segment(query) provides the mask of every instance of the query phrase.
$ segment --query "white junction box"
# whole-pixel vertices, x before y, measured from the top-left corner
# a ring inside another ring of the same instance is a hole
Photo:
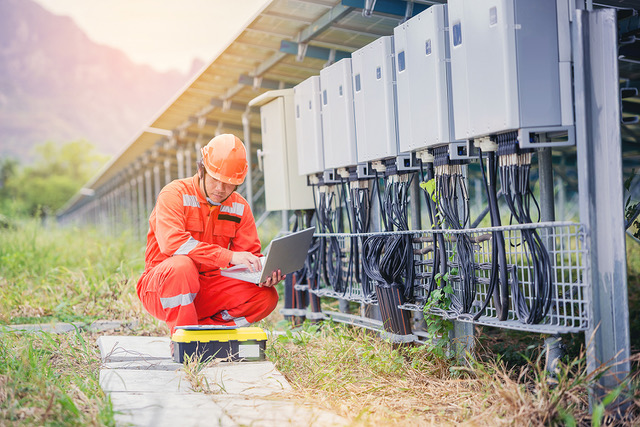
[[[325,167],[330,169],[356,166],[358,162],[352,78],[352,58],[345,58],[321,70],[320,75],[322,114],[323,119],[322,124],[324,139],[324,159]]]
[[[573,125],[573,114],[571,90],[570,35],[566,0],[448,0],[450,47],[455,137],[459,139],[469,139],[524,128],[540,128],[547,132],[562,128],[567,129]]]
[[[295,116],[298,162],[298,171],[300,175],[312,175],[324,172],[323,138],[322,115],[320,99],[320,76],[312,76],[294,87]]]
[[[352,67],[357,150],[358,162],[366,162],[398,156],[397,116],[396,111],[395,76],[392,36],[384,36],[352,53]]]
[[[293,88],[266,92],[250,101],[248,106],[260,106],[262,144],[262,148],[258,153],[259,161],[263,165],[265,189],[266,210],[287,210],[310,209],[314,208],[312,188],[307,186],[306,177],[299,174],[295,122]]]
[[[398,134],[400,151],[416,151],[449,143],[454,141],[452,105],[450,101],[451,86],[447,24],[447,5],[434,5],[398,26],[394,30],[394,41],[397,89]]]

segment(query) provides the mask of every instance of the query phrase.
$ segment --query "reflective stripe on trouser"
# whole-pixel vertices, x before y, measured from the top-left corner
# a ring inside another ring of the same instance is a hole
[[[277,291],[273,288],[260,288],[254,284],[218,275],[206,276],[199,274],[193,261],[188,256],[172,256],[143,274],[138,284],[138,294],[146,310],[155,317],[166,322],[173,334],[175,326],[199,324],[218,324],[232,326],[246,326],[267,316],[276,306],[278,299]]]

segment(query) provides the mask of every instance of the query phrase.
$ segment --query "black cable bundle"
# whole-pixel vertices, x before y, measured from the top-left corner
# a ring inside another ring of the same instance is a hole
[[[294,285],[296,282],[296,274],[300,272],[296,272],[292,274],[287,275],[284,281],[284,307],[283,312],[286,320],[294,321],[293,314],[296,310],[298,303],[298,296]],[[297,229],[297,221],[292,229],[294,233]]]
[[[352,227],[353,233],[358,234],[369,233],[371,198],[368,187],[361,188],[357,187],[351,189],[351,205],[353,218]],[[363,297],[370,298],[374,296],[374,290],[369,279],[364,273],[362,264],[360,261],[360,249],[363,244],[363,237],[353,237],[351,241],[351,247],[354,252],[354,257],[355,279],[357,283],[361,283],[362,289]]]
[[[487,290],[487,296],[479,312],[474,316],[474,320],[478,320],[484,313],[492,296],[497,312],[498,318],[502,321],[507,320],[509,307],[509,288],[505,245],[503,232],[499,230],[492,231],[492,256],[489,288]],[[490,217],[492,226],[497,227],[501,226],[501,220],[498,205],[498,200],[496,184],[498,171],[495,152],[487,152],[487,172],[485,173],[482,150],[479,150],[480,165],[486,192],[487,194]],[[498,280],[500,284],[498,287]]]
[[[513,216],[519,224],[528,224],[533,222],[530,215],[531,199],[538,206],[529,183],[532,154],[531,150],[520,150],[517,145],[517,134],[514,132],[497,136],[501,185],[505,200]],[[541,322],[547,314],[553,298],[553,269],[549,255],[536,229],[524,229],[521,233],[528,259],[528,263],[532,270],[533,285],[530,306],[527,305],[526,296],[517,283],[512,286],[515,313],[520,321],[527,324],[536,324]]]
[[[330,284],[334,291],[345,294],[346,290],[346,283],[342,267],[342,250],[340,247],[338,236],[331,236],[326,239],[326,244],[321,246],[321,263],[323,267],[323,275],[326,283]],[[328,192],[326,193],[320,193],[320,198],[317,211],[317,215],[319,224],[323,233],[341,233],[343,228],[342,219],[342,207],[338,202],[335,211],[331,208],[334,198],[334,192]]]
[[[433,263],[431,273],[428,279],[427,292],[424,303],[428,301],[433,291],[438,287],[436,279],[439,273],[447,271],[447,261],[446,250],[443,233],[434,233],[433,246]],[[436,230],[440,230],[440,222],[438,219],[441,215],[438,210],[438,206],[434,202],[432,196],[427,190],[423,188],[423,192],[425,196],[427,209],[432,229]],[[421,174],[425,183],[434,178],[434,167],[432,162],[428,162],[426,168],[426,174],[421,160],[420,162]]]
[[[411,332],[409,312],[397,308],[412,296],[414,277],[415,277],[412,239],[410,234],[394,234],[387,235],[371,236],[364,241],[362,252],[363,256],[362,263],[366,275],[377,282],[376,291],[383,321],[387,331],[401,335],[405,335]],[[407,212],[409,182],[388,183],[385,187],[383,199],[379,197],[383,222],[386,231],[403,231],[408,230],[408,217]]]
[[[293,287],[296,291],[295,308],[305,310],[309,305],[312,312],[321,312],[320,298],[315,294],[308,291],[317,289],[317,269],[316,265],[319,246],[319,239],[314,237],[306,258],[305,263],[302,269],[294,273],[294,278]],[[297,221],[294,231],[299,228],[307,228],[313,226],[314,210],[304,212],[300,211],[296,211]]]
[[[395,234],[388,237],[384,256],[379,260],[381,272],[387,283],[397,283],[402,287],[405,300],[410,300],[413,296],[413,289],[415,278],[415,272],[413,250],[413,240],[411,234]],[[409,231],[408,214],[408,194],[413,177],[406,182],[388,183],[385,188],[385,193],[382,214],[386,219],[387,231]]]
[[[405,300],[401,284],[393,281],[388,281],[388,270],[383,273],[380,260],[384,257],[389,255],[389,249],[385,246],[387,245],[389,236],[371,236],[365,240],[362,250],[363,254],[363,265],[365,274],[377,283],[375,289],[382,319],[385,330],[392,333],[400,335],[406,335],[411,333],[411,326],[409,312],[398,308],[400,305],[404,304]]]
[[[319,279],[321,268],[320,269],[321,261],[321,249],[324,245],[325,241],[324,237],[316,237],[314,236],[311,243],[305,263],[305,267],[307,274],[307,280],[310,291],[317,291],[319,288]],[[320,296],[313,292],[309,292],[310,305],[310,311],[314,313],[322,313]],[[312,223],[308,218],[308,224]]]
[[[346,290],[354,283],[360,283],[359,240],[358,236],[351,236],[350,238],[349,252],[346,273],[344,279],[345,285],[342,287]],[[344,179],[341,176],[341,206],[345,206],[349,228],[347,232],[351,233],[358,232],[354,230],[354,223],[356,223],[354,202],[351,198],[351,194]]]
[[[435,172],[436,195],[440,212],[448,228],[455,230],[462,230],[469,221],[468,193],[462,171],[461,162],[448,160],[448,150],[446,155],[435,157]],[[469,235],[462,233],[456,235],[456,254],[458,272],[457,276],[449,274],[450,280],[458,279],[460,283],[459,290],[454,288],[454,292],[451,296],[451,304],[448,311],[449,315],[457,315],[470,313],[476,296],[475,277],[475,267],[473,245]],[[458,200],[462,198],[464,205],[463,210],[464,214],[461,219],[459,215]]]
[[[307,276],[308,268],[308,264],[305,260],[305,265],[299,270],[287,275],[284,282],[284,307],[282,312],[286,319],[296,324],[304,322],[304,316],[309,300],[308,291],[309,289]],[[294,233],[298,230],[301,212],[296,210],[296,221],[291,231]],[[310,257],[308,253],[307,259]]]

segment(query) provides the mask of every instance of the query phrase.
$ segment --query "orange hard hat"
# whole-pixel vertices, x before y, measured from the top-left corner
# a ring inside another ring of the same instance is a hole
[[[203,163],[207,173],[216,179],[222,182],[235,185],[241,185],[245,178],[248,170],[248,165],[245,146],[239,138],[232,134],[222,134],[215,137],[205,146],[201,150]]]

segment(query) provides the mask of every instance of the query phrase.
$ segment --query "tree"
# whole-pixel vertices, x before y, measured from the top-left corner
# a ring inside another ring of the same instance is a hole
[[[8,195],[20,201],[26,214],[32,215],[51,214],[61,208],[99,169],[107,161],[108,156],[96,153],[94,145],[84,140],[79,140],[60,145],[53,142],[46,142],[35,147],[35,160],[33,164],[22,168],[19,172],[14,174],[7,179],[6,184]]]

